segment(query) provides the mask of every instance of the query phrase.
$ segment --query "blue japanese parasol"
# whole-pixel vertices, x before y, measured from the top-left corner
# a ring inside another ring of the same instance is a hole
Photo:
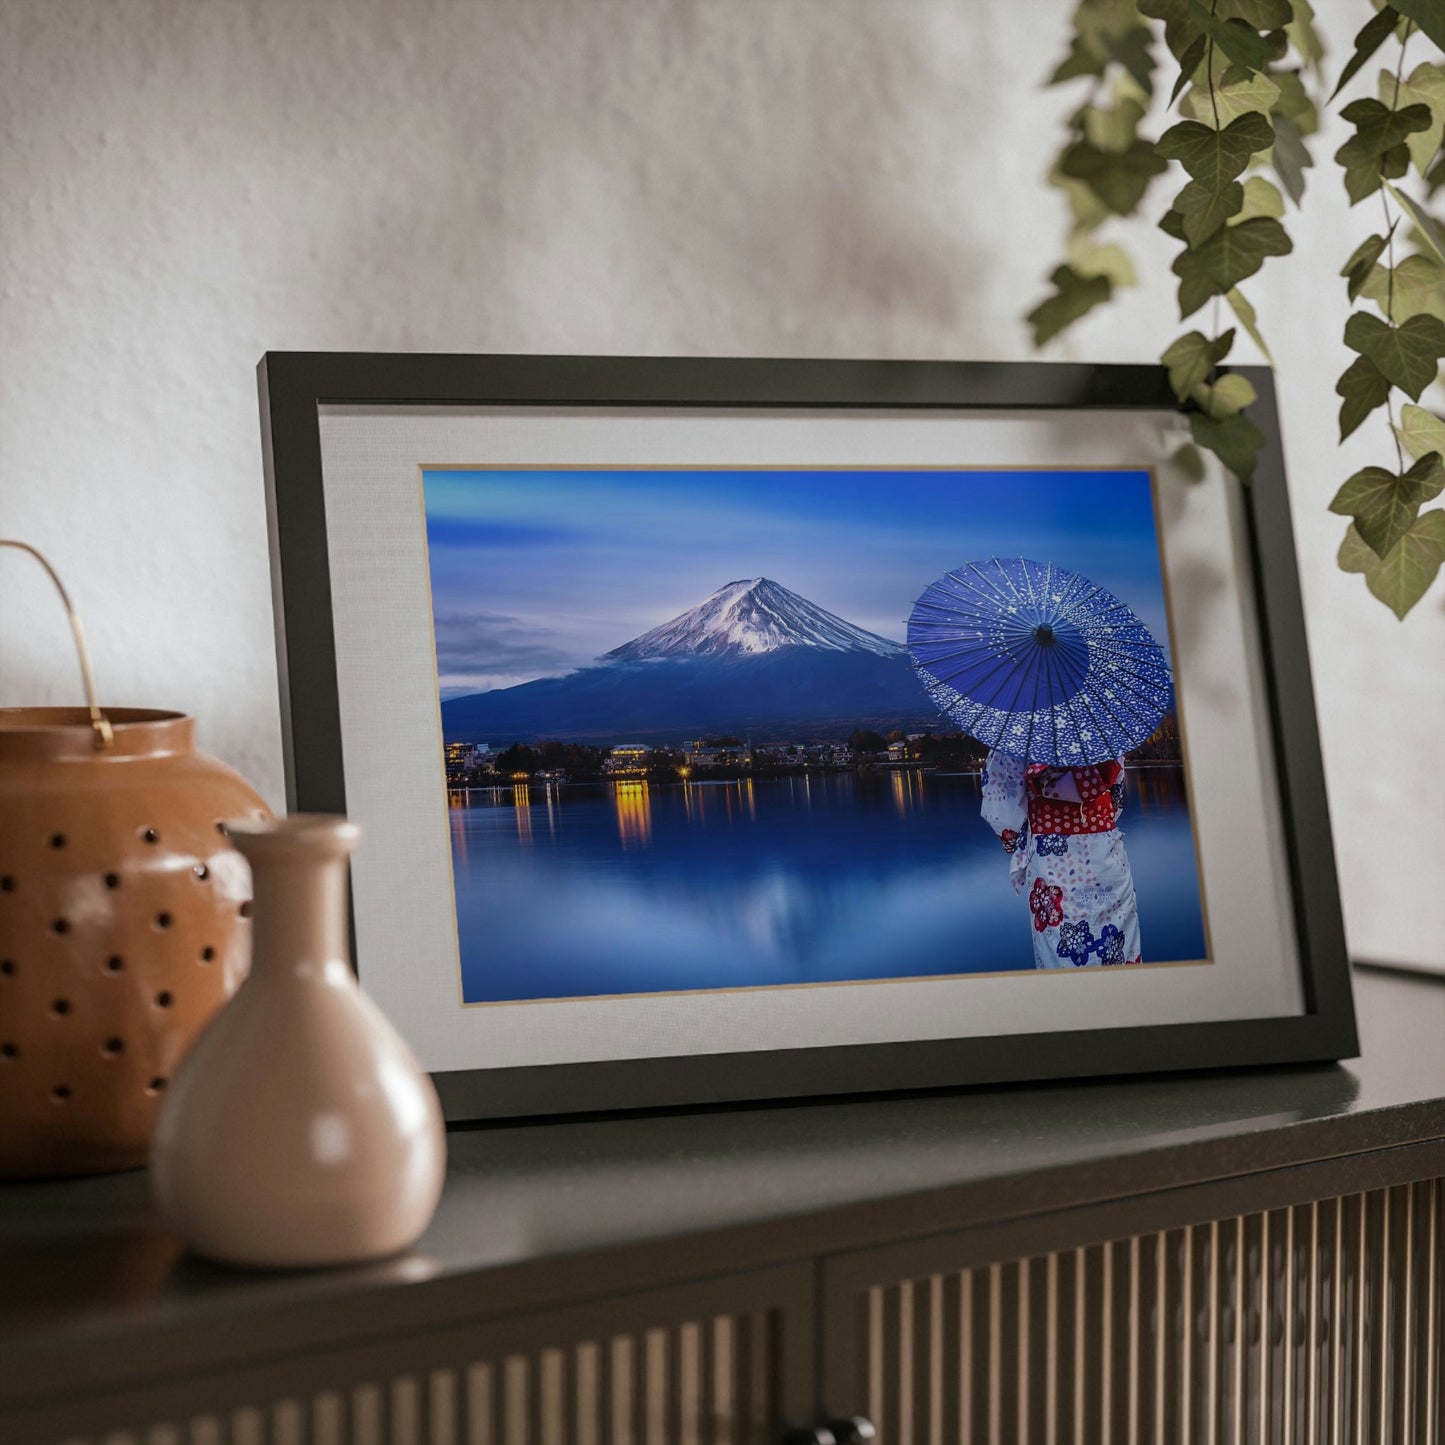
[[[1032,560],[991,558],[964,564],[928,586],[915,603],[908,625],[908,645],[917,675],[938,707],[964,732],[1002,753],[1051,766],[1081,766],[1123,756],[1150,736],[1172,704],[1172,676],[1160,646],[1137,616],[1111,593],[1077,573]]]

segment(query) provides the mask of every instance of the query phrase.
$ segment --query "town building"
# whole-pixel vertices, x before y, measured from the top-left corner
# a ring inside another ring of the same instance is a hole
[[[453,742],[445,745],[445,764],[448,783],[462,783],[474,772],[490,764],[491,746],[486,743],[464,742]]]
[[[603,764],[604,772],[612,776],[635,776],[646,772],[650,761],[652,749],[646,745],[638,743],[624,743],[613,746]]]

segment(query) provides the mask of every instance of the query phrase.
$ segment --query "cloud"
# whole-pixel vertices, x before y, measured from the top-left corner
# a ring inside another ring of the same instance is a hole
[[[450,686],[459,685],[465,680],[493,678],[510,680],[491,682],[489,686],[505,686],[543,676],[561,675],[572,670],[582,662],[572,650],[557,646],[555,631],[504,613],[474,612],[438,615],[435,620],[438,671]]]

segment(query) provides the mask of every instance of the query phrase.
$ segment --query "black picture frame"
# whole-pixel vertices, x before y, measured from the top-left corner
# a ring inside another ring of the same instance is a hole
[[[1295,1064],[1353,1057],[1358,1041],[1329,823],[1272,372],[1240,366],[1258,394],[1248,413],[1265,436],[1252,485],[1244,491],[1253,585],[1276,758],[1304,1005],[1299,1015],[1031,1034],[453,1071],[433,1074],[449,1121],[1267,1064]],[[319,416],[322,406],[648,408],[1019,412],[1031,410],[1179,411],[1163,368],[1143,365],[268,352],[258,368],[287,804],[292,810],[346,812]]]

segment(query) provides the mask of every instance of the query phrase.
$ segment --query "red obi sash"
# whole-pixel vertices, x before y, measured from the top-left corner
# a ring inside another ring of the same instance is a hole
[[[1070,769],[1031,763],[1026,770],[1029,826],[1034,835],[1073,835],[1107,832],[1115,827],[1117,814],[1111,789],[1122,778],[1122,769],[1116,760]]]

